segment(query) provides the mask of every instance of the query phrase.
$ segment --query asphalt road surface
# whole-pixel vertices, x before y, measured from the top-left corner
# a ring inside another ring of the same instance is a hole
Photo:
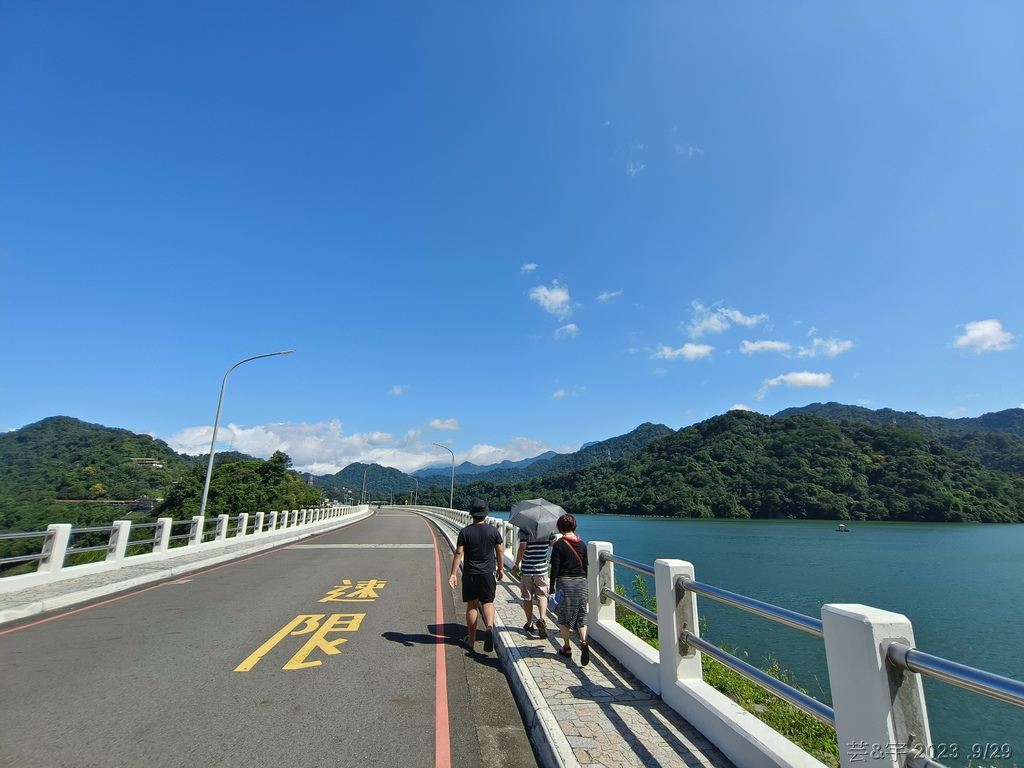
[[[446,585],[452,550],[427,521],[408,512],[384,511],[367,520],[321,536],[88,605],[46,615],[0,629],[0,767],[9,768],[213,767],[446,766],[536,766],[536,760],[505,678],[494,655],[470,655],[458,644],[465,631],[461,586],[454,592]]]

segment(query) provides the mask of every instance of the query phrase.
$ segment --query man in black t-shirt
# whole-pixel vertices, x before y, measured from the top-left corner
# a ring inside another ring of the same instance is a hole
[[[475,651],[476,632],[479,615],[481,611],[488,631],[484,641],[484,651],[489,653],[493,650],[495,615],[494,602],[497,580],[503,579],[504,568],[502,538],[496,528],[485,522],[489,511],[487,503],[481,499],[476,499],[472,502],[470,512],[475,521],[459,532],[449,580],[450,587],[455,589],[460,562],[464,559],[463,574],[463,599],[466,604],[467,644],[471,651]]]

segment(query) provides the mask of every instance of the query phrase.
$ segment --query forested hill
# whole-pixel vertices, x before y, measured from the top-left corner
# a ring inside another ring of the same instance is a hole
[[[629,458],[512,486],[464,485],[464,494],[487,494],[493,509],[508,509],[513,500],[543,496],[576,513],[609,513],[694,517],[864,520],[1024,522],[1024,478],[985,468],[979,462],[915,430],[891,424],[876,426],[854,421],[833,422],[821,416],[800,415],[777,419],[746,411],[732,411],[653,442]]]
[[[799,408],[792,408],[776,413],[776,418],[805,414],[819,415],[836,422],[856,421],[874,425],[896,425],[918,431],[974,458],[986,467],[1016,474],[1024,475],[1024,409],[1014,408],[970,418],[927,417],[913,412],[902,412],[886,408],[876,410],[830,402],[812,404]]]
[[[513,483],[583,468],[600,463],[610,462],[630,456],[652,442],[675,433],[666,425],[647,422],[639,426],[627,434],[590,444],[573,453],[557,455],[551,458],[539,460],[525,467],[510,469],[500,469],[475,475],[470,478],[462,478],[461,482],[478,481],[497,483]]]
[[[103,525],[134,512],[148,520],[151,512],[179,518],[197,514],[206,467],[206,457],[190,457],[177,454],[165,442],[146,436],[62,416],[45,419],[13,432],[0,434],[0,531],[41,530],[53,522],[69,522],[79,526]],[[233,452],[217,454],[207,514],[250,512],[317,504],[324,494],[308,487],[298,474],[290,470],[290,458],[277,453],[267,462]],[[159,508],[132,503],[147,497],[152,500],[165,497]]]
[[[0,434],[0,529],[25,530],[40,522],[44,524],[67,517],[69,506],[55,504],[60,499],[90,501],[133,500],[145,495],[152,496],[185,473],[196,460],[177,454],[163,441],[121,429],[114,429],[63,416],[45,419],[13,432]],[[100,508],[80,506],[81,512]]]

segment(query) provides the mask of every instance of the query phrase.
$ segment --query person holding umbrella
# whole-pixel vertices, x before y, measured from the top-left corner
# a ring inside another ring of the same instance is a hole
[[[526,620],[524,630],[528,635],[534,629],[533,614],[533,600],[537,601],[538,615],[536,629],[541,639],[547,639],[546,618],[549,591],[548,566],[549,547],[557,529],[557,520],[566,513],[563,508],[542,498],[513,502],[508,522],[520,528],[519,539],[520,543],[514,566],[520,578],[520,586]]]

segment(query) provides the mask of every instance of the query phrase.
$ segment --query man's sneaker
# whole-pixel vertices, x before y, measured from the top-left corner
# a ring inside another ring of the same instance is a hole
[[[544,620],[538,620],[536,624],[536,629],[540,639],[547,639],[547,632]]]
[[[590,657],[589,645],[586,643],[581,643],[581,655],[580,662],[581,666],[585,666],[589,663]]]
[[[528,635],[534,631],[534,625],[530,622],[526,622],[523,627],[525,633]]]
[[[493,651],[494,643],[493,634],[493,630],[489,630],[486,635],[484,641],[483,649],[485,653],[490,653]]]

